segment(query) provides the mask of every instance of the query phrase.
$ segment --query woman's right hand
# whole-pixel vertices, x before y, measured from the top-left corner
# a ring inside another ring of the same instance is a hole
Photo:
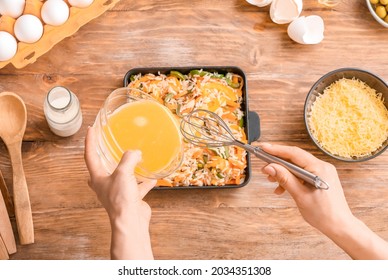
[[[276,145],[272,145],[266,143],[260,146],[265,151],[271,154],[289,161],[316,175],[320,176],[323,180],[329,184],[329,190],[318,189],[300,180],[284,167],[277,164],[268,164],[262,170],[268,177],[271,182],[278,182],[279,186],[274,193],[281,194],[284,190],[288,191],[295,201],[303,217],[307,222],[321,231],[325,233],[327,228],[340,223],[344,220],[348,220],[353,216],[350,210],[343,191],[336,169],[332,164],[319,160],[311,154],[297,147]]]
[[[293,197],[304,219],[311,225],[319,230],[326,235],[353,258],[358,259],[388,259],[388,243],[371,230],[361,221],[354,216],[351,211],[345,198],[341,183],[336,169],[332,164],[319,160],[311,154],[299,148],[289,146],[273,145],[265,143],[260,146],[264,151],[289,161],[320,177],[329,184],[329,190],[318,189],[302,181],[289,172],[286,168],[278,164],[272,163],[263,167],[262,172],[268,175],[268,180],[272,182],[276,182],[280,185],[275,189],[275,193],[280,194],[286,191]]]

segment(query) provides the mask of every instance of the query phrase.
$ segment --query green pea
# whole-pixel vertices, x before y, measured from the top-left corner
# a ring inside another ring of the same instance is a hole
[[[387,11],[384,6],[378,6],[376,9],[376,13],[380,18],[384,19],[387,15]]]

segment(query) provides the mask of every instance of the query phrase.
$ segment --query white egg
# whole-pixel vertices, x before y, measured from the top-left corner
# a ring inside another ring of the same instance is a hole
[[[62,0],[47,0],[43,5],[41,11],[41,16],[43,21],[47,24],[54,26],[59,26],[65,23],[69,17],[69,8],[67,4]]]
[[[9,33],[4,31],[0,31],[0,61],[6,61],[10,59],[16,54],[17,50],[17,42],[15,38]]]
[[[280,24],[284,24],[289,23],[298,18],[302,10],[303,6],[303,1],[301,0],[273,0],[273,1],[270,8],[270,16],[273,22]]]
[[[80,8],[85,8],[89,6],[93,3],[94,0],[69,0],[67,1],[71,4],[69,5]]]
[[[2,15],[6,15],[15,18],[17,18],[22,15],[25,5],[25,0],[0,0],[0,14]]]
[[[288,27],[287,31],[290,38],[296,42],[302,44],[318,44],[323,40],[324,36],[324,24],[323,20],[320,16],[313,15],[306,17],[302,16],[293,21]]]
[[[272,3],[273,0],[246,0],[247,2],[251,4],[259,7],[263,7],[268,5]]]
[[[16,20],[14,28],[14,32],[18,40],[27,43],[34,43],[36,42],[42,37],[43,33],[43,26],[39,18],[35,16],[27,14],[28,15],[23,15]]]

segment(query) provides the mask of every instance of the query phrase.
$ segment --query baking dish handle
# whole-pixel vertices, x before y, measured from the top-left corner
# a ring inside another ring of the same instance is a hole
[[[258,140],[260,137],[260,120],[259,116],[256,112],[252,111],[249,111],[248,114],[248,142],[251,143]]]

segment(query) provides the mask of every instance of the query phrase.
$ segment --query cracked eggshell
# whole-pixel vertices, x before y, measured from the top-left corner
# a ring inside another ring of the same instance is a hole
[[[272,3],[273,0],[246,0],[247,2],[251,4],[259,7],[263,7],[268,5]]]
[[[24,10],[25,4],[25,0],[0,0],[0,14],[3,15],[9,16],[15,18],[17,18],[22,15]]]
[[[303,0],[273,0],[273,1],[270,8],[270,17],[272,21],[278,24],[286,24],[291,22],[297,18],[298,18],[303,8]]]
[[[324,24],[323,20],[320,16],[312,15],[307,17],[303,16],[298,18],[291,23],[288,27],[287,32],[290,38],[296,42],[302,44],[318,44],[323,40],[324,36]]]

